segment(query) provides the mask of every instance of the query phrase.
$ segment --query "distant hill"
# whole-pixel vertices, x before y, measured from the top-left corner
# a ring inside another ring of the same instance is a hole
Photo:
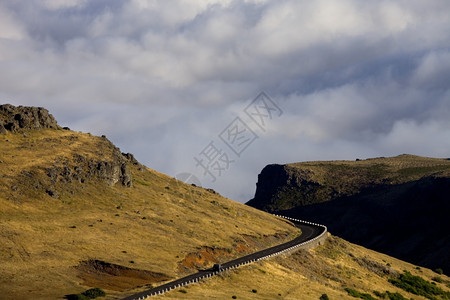
[[[350,241],[414,263],[432,268],[443,268],[445,272],[450,272],[450,238],[448,234],[450,205],[450,160],[409,155],[401,155],[396,157],[349,161],[324,161],[266,166],[258,177],[257,189],[254,198],[246,204],[270,212],[277,212],[325,224],[332,233]]]

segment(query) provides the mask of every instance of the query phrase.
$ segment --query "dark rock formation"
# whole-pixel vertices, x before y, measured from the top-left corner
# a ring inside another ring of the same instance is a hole
[[[281,165],[273,164],[265,167],[259,175],[254,199],[250,200],[247,204],[256,208],[270,212],[289,209],[296,207],[324,201],[323,197],[326,192],[327,188],[315,181],[311,178],[312,172],[309,170],[297,170],[287,165]],[[331,189],[329,193],[333,194],[335,192]]]
[[[138,162],[135,158],[133,154],[129,153],[122,153],[122,154],[126,159],[128,162],[136,166],[137,166],[139,171],[143,171],[145,167],[145,166]]]
[[[47,168],[46,173],[53,185],[59,182],[66,183],[77,182],[84,183],[95,178],[105,182],[107,185],[111,186],[119,183],[130,188],[132,185],[132,176],[129,164],[133,162],[128,159],[129,156],[122,155],[116,147],[112,161],[87,160],[84,156],[78,154],[74,155],[72,162],[67,161],[63,162],[63,166],[55,166]]]
[[[445,272],[450,272],[450,238],[446,232],[450,225],[449,211],[450,178],[448,171],[450,167],[445,159],[437,160],[437,165],[424,166],[425,161],[420,161],[417,165],[411,164],[404,168],[394,169],[380,159],[376,164],[359,165],[350,163],[341,165],[322,162],[314,164],[278,165],[270,165],[264,168],[258,178],[257,188],[254,199],[248,201],[248,205],[267,211],[327,225],[330,232],[352,242],[416,264],[432,268],[443,268]]]
[[[258,180],[256,184],[256,190],[254,199],[250,200],[247,204],[256,208],[264,210],[270,210],[274,208],[278,209],[279,205],[277,205],[276,201],[276,197],[272,197],[277,194],[280,189],[286,186],[290,186],[296,180],[292,180],[292,176],[288,173],[286,169],[287,167],[283,165],[272,164],[265,167],[258,176]],[[295,186],[299,186],[296,183]]]
[[[59,197],[58,193],[56,192],[58,191],[52,190],[46,190],[46,193],[50,196],[56,199],[60,198]]]
[[[9,104],[0,105],[0,134],[6,133],[7,131],[16,132],[21,129],[29,129],[58,128],[57,122],[51,114],[45,109],[41,107],[29,107],[19,106],[17,107]]]

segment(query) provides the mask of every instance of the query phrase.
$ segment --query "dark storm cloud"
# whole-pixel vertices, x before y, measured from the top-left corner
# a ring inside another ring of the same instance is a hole
[[[409,153],[432,156],[449,156],[450,121],[450,3],[446,1],[397,0],[393,1],[320,0],[315,2],[294,0],[262,1],[137,1],[38,0],[32,1],[0,1],[0,102],[45,106],[51,110],[63,125],[97,134],[106,134],[125,151],[134,152],[141,161],[158,170],[172,175],[185,171],[195,173],[204,183],[237,200],[247,200],[253,192],[257,174],[265,164],[317,159],[348,159]],[[228,125],[261,90],[267,91],[285,112],[281,117],[273,121],[266,132],[257,132],[261,136],[214,184],[196,167],[193,158]]]

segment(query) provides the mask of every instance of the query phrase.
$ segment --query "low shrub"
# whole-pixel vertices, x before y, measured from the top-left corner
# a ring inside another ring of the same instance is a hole
[[[66,298],[68,300],[87,300],[94,299],[98,297],[102,297],[106,296],[106,294],[102,289],[98,288],[91,288],[93,289],[89,289],[82,293],[78,294],[74,294],[66,295],[65,299]]]
[[[441,275],[444,273],[442,268],[438,268],[434,270],[435,272]]]
[[[385,298],[386,294],[375,290],[374,292],[373,290],[373,294],[378,297],[381,298]]]
[[[386,291],[386,294],[389,300],[408,300],[408,299],[404,297],[400,294],[396,292],[394,293],[392,293],[388,291]]]
[[[402,274],[396,279],[389,279],[390,283],[410,293],[423,296],[429,299],[436,299],[436,295],[443,295],[449,298],[450,293],[444,291],[438,287],[418,276],[415,276],[410,273],[406,271]]]
[[[97,298],[98,297],[102,297],[106,296],[106,294],[102,289],[98,288],[91,288],[93,289],[89,289],[81,294],[91,299]]]
[[[355,290],[348,288],[345,289],[349,295],[353,297],[362,299],[367,300],[377,300],[369,294],[367,293],[361,293]]]
[[[441,283],[443,282],[442,278],[438,276],[434,277],[431,279],[436,282]]]
[[[409,299],[405,298],[400,294],[395,292],[396,293],[392,293],[388,291],[384,292],[384,293],[376,291],[373,291],[374,294],[378,297],[383,299],[396,300],[407,300]]]
[[[329,298],[327,294],[322,294],[319,299],[320,300],[329,300]]]

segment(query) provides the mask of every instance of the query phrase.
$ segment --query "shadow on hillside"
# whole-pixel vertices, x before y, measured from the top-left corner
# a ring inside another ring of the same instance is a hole
[[[277,213],[327,225],[330,232],[349,241],[419,265],[431,268],[443,268],[445,273],[450,271],[450,263],[448,253],[450,253],[450,238],[447,231],[450,226],[449,214],[450,210],[450,178],[425,177],[419,180],[397,185],[378,185],[366,188],[356,195],[348,197],[343,197],[327,202],[300,207],[284,211],[278,211]]]

